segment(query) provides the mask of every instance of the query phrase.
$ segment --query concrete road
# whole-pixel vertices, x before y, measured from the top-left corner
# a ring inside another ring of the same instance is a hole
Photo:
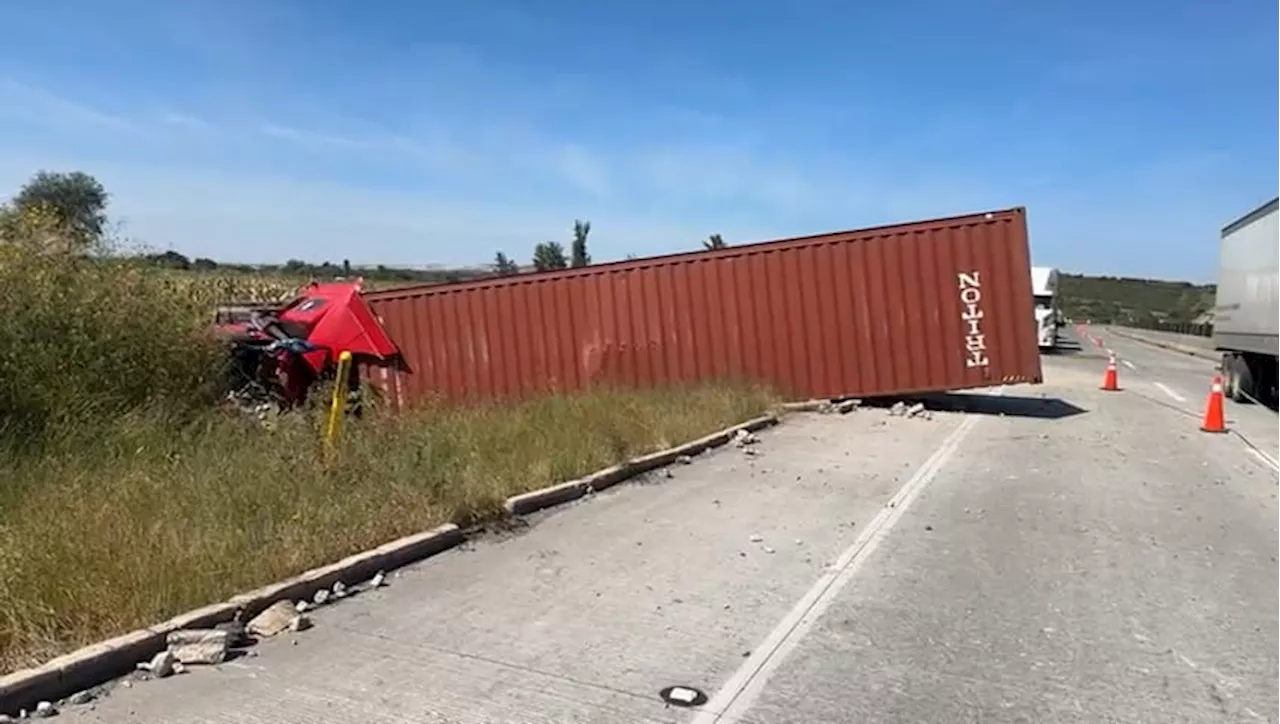
[[[527,530],[484,538],[406,571],[384,589],[320,610],[313,630],[264,642],[255,657],[113,691],[92,705],[65,710],[66,721],[198,723],[407,722],[494,723],[1071,722],[1277,722],[1277,476],[1235,436],[1204,434],[1176,404],[1157,404],[1160,381],[1197,403],[1197,371],[1116,344],[1150,378],[1126,375],[1127,392],[1099,392],[1105,359],[1094,350],[1045,357],[1046,385],[1004,389],[1004,397],[956,396],[935,399],[932,419],[896,417],[876,408],[842,416],[801,415],[762,435],[757,457],[726,448],[641,483],[625,485],[533,520]],[[671,685],[697,687],[710,699],[695,710],[666,706],[658,692]]]

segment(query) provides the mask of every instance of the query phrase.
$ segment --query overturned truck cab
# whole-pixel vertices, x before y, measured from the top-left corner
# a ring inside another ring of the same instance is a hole
[[[318,382],[333,378],[339,353],[349,351],[357,362],[386,364],[397,357],[397,348],[363,300],[361,280],[322,283],[314,282],[301,289],[297,297],[283,305],[247,303],[221,306],[216,312],[215,325],[218,335],[228,344],[230,360],[224,382],[228,398],[242,406],[274,405],[284,411],[306,403],[311,388]],[[348,381],[349,391],[355,393],[359,388],[358,365],[353,365]]]

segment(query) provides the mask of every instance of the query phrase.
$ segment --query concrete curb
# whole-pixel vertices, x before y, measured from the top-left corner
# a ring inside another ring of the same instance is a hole
[[[1132,334],[1109,326],[1109,331],[1124,338],[1157,347],[1212,361],[1220,361],[1221,355],[1211,351],[1171,342],[1164,342]]]
[[[457,525],[445,524],[429,531],[408,536],[264,587],[234,596],[230,600],[190,611],[159,624],[88,646],[49,661],[40,666],[0,676],[0,713],[17,714],[19,709],[33,709],[39,701],[54,701],[130,673],[139,662],[146,661],[165,648],[168,634],[181,629],[207,628],[233,620],[237,610],[243,610],[245,621],[278,601],[308,599],[320,588],[329,588],[338,581],[351,585],[367,580],[381,570],[389,570],[428,558],[458,545],[464,541],[464,535]]]
[[[756,431],[777,424],[780,418],[771,414],[756,418],[673,448],[646,455],[596,472],[581,478],[510,497],[504,503],[504,508],[511,516],[521,516],[576,500],[592,492],[598,492],[654,469],[674,463],[680,456],[698,454],[708,449],[718,447],[729,442],[738,430]]]

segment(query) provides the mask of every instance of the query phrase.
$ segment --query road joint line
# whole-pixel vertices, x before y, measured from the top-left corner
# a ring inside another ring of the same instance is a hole
[[[917,498],[943,468],[981,418],[970,412],[956,429],[951,432],[904,485],[897,491],[852,544],[838,557],[836,561],[806,592],[692,720],[690,724],[716,724],[724,720],[733,721],[743,718],[775,672],[798,645],[836,597],[848,584]],[[1001,387],[988,394],[1002,396],[1006,388]]]

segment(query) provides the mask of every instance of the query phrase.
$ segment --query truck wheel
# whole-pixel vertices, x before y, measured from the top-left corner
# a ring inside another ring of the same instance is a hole
[[[1222,373],[1223,393],[1225,398],[1235,401],[1239,399],[1239,358],[1233,354],[1224,354],[1222,360]]]
[[[1257,397],[1257,387],[1255,383],[1255,376],[1247,358],[1239,355],[1234,358],[1235,370],[1235,394],[1233,398],[1236,402],[1247,404]]]

